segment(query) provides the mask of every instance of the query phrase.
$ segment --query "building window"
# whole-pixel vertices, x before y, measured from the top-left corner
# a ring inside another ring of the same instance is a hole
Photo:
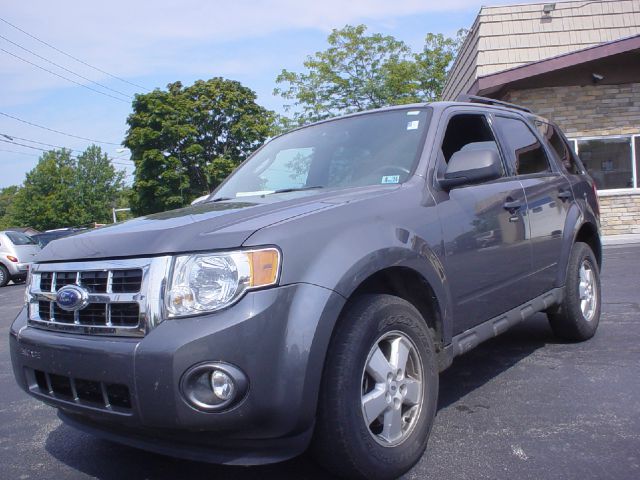
[[[587,138],[579,138],[574,140],[577,153],[588,172],[594,180],[598,190],[617,189],[637,188],[639,184],[638,180],[640,161],[638,157],[640,148],[640,136],[618,136]]]
[[[639,180],[640,174],[640,135],[634,137],[635,162],[634,179],[634,188],[640,187],[640,178]]]

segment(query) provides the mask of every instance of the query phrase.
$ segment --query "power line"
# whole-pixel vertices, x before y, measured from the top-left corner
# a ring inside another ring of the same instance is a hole
[[[1,143],[2,142],[8,143],[12,145],[20,146],[44,152],[49,152],[51,149],[46,149],[9,140],[0,139]],[[110,163],[122,166],[130,167],[133,165],[114,161],[109,157],[107,155],[107,159],[111,162]],[[80,151],[78,150],[70,149],[65,147],[57,146],[53,146],[59,149],[74,151]],[[71,158],[78,159],[78,155],[71,155],[70,154]]]
[[[13,143],[17,145],[25,146],[28,148],[35,148],[30,146],[21,144],[14,141],[14,139],[20,140],[31,143],[55,148],[60,149],[68,150],[72,152],[77,152],[81,154],[84,152],[81,150],[72,148],[33,140],[26,138],[20,137],[10,134],[0,133],[0,137],[1,136],[12,139],[7,142],[7,140],[2,140],[8,143]],[[115,157],[109,157],[107,154],[107,157],[112,163],[124,166],[130,166],[132,165],[116,161],[118,160],[122,160],[126,161],[131,159],[124,158],[123,156]],[[38,150],[46,152],[50,151],[50,149],[46,149],[38,148]]]
[[[126,93],[116,90],[96,81],[92,80],[77,73],[32,51],[21,45],[1,35],[0,34],[0,38],[25,51],[49,63],[78,77],[103,88],[109,90],[113,92],[131,99],[133,97]]]
[[[8,51],[0,47],[0,51],[1,51],[14,57],[22,61],[51,74],[94,92],[114,99],[124,103],[129,103],[128,101],[123,99],[101,91],[88,86],[69,78],[59,74],[53,71],[41,66],[15,54]]]
[[[51,147],[58,149],[63,149],[76,152],[83,153],[83,151],[78,149],[74,149],[69,147],[52,144],[38,141],[13,135],[13,134],[0,133],[0,137],[1,135],[11,142],[16,143],[15,139],[24,141],[35,144]],[[107,158],[113,163],[114,163],[126,166],[131,166],[130,164],[126,164],[118,161],[118,160],[133,161],[129,158],[123,158],[127,155],[123,155],[116,157],[109,157],[107,154]],[[43,151],[50,151],[45,149],[40,149]]]
[[[39,157],[39,155],[34,154],[25,152],[21,152],[16,150],[4,149],[0,149],[0,152],[4,152],[18,154],[34,157]]]
[[[24,30],[19,27],[0,17],[0,21],[1,21],[26,35],[56,51],[80,63],[93,69],[109,76],[120,81],[128,84],[135,87],[140,88],[147,91],[150,91],[150,89],[129,81],[92,65],[68,53],[67,53],[37,37]]]
[[[82,152],[79,150],[67,147],[64,147],[52,144],[36,141],[25,138],[20,137],[10,134],[8,134],[0,133],[0,136],[4,136],[5,138],[9,137],[12,141],[15,139],[25,141],[31,143],[62,149],[63,148],[72,151]]]
[[[88,141],[108,145],[112,145],[119,146],[122,144],[111,142],[103,141],[75,135],[64,132],[40,125],[30,122],[8,114],[0,111],[0,115],[4,116],[29,125],[49,131],[63,135],[69,137]]]

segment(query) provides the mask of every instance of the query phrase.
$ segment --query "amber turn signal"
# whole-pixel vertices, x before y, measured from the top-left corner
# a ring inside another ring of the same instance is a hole
[[[280,257],[280,253],[275,247],[248,252],[250,269],[251,269],[250,282],[250,287],[259,287],[272,285],[277,282]]]

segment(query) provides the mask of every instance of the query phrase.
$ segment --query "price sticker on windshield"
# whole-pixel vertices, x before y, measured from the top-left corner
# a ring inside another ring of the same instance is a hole
[[[418,129],[420,121],[419,120],[415,120],[413,121],[409,121],[407,124],[407,130],[414,130]]]

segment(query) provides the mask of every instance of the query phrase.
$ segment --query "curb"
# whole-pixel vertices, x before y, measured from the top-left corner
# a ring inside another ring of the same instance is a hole
[[[601,240],[603,246],[623,245],[636,244],[640,244],[640,234],[621,234],[619,235],[611,235],[603,236]]]

